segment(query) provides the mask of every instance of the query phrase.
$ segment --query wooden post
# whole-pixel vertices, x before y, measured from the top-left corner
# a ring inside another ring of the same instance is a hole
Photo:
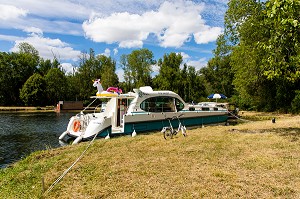
[[[45,192],[45,188],[44,181],[44,177],[42,177],[42,196]]]

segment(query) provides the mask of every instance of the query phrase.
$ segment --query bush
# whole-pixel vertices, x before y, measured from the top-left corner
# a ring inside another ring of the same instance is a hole
[[[296,90],[295,92],[295,96],[293,100],[292,99],[291,108],[291,112],[295,114],[300,113],[300,90]]]
[[[29,77],[28,79],[25,83],[20,91],[20,99],[28,106],[39,106],[44,105],[46,100],[45,97],[45,88],[46,88],[44,79],[40,74],[36,73]]]

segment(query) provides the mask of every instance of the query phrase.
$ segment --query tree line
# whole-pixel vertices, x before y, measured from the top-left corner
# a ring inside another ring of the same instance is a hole
[[[1,72],[0,77],[0,106],[19,106],[23,105],[30,106],[54,106],[59,100],[82,101],[88,103],[90,96],[95,95],[97,89],[92,86],[93,80],[100,79],[103,87],[107,88],[111,86],[122,88],[123,92],[128,92],[138,87],[148,85],[156,89],[172,90],[178,93],[188,101],[196,101],[207,95],[203,84],[203,79],[198,75],[194,67],[183,64],[183,60],[181,55],[176,53],[165,54],[163,58],[156,61],[151,51],[147,49],[134,50],[129,55],[121,55],[120,64],[124,72],[124,82],[120,82],[116,73],[116,61],[109,57],[102,55],[95,55],[94,49],[90,49],[88,53],[82,53],[78,62],[72,73],[66,73],[57,59],[49,60],[45,60],[39,56],[38,51],[31,45],[27,43],[20,43],[18,47],[20,51],[11,53],[5,52],[0,52],[0,68]],[[160,68],[158,75],[151,77],[152,67],[156,63]]]
[[[54,105],[60,100],[85,100],[95,93],[95,89],[92,85],[92,79],[100,78],[104,88],[111,86],[118,86],[125,92],[132,91],[132,89],[147,85],[151,86],[156,90],[171,90],[179,94],[187,102],[203,102],[210,93],[222,93],[229,97],[228,100],[238,105],[241,109],[248,110],[289,112],[298,113],[300,109],[300,0],[269,0],[265,1],[251,0],[230,0],[224,19],[224,33],[217,38],[216,47],[213,51],[213,57],[208,62],[207,66],[197,71],[194,66],[187,65],[180,54],[174,53],[165,54],[162,58],[155,60],[152,52],[145,48],[133,51],[129,54],[120,56],[120,65],[124,72],[124,82],[119,82],[116,72],[116,61],[103,55],[95,55],[94,49],[90,49],[88,53],[82,53],[73,73],[66,74],[57,59],[47,60],[41,59],[34,47],[26,43],[20,43],[18,52],[8,53],[0,52],[0,105],[8,106],[13,105],[22,105],[35,106]],[[152,78],[153,65],[157,65],[159,69],[158,74]]]
[[[214,52],[214,56],[208,63],[207,67],[202,70],[209,85],[213,88],[222,90],[230,96],[241,108],[246,109],[264,111],[274,111],[299,113],[300,109],[300,17],[299,13],[300,7],[300,0],[269,0],[265,1],[251,0],[231,0],[228,4],[228,9],[225,15],[224,34],[220,35],[217,41],[217,46]]]

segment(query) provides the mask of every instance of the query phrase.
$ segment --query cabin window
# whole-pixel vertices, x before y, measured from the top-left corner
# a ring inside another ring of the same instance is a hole
[[[174,112],[182,110],[184,107],[184,105],[179,99],[170,97],[153,97],[145,100],[141,103],[140,108],[145,111],[150,112]]]
[[[193,107],[189,107],[189,111],[195,111],[195,108]]]

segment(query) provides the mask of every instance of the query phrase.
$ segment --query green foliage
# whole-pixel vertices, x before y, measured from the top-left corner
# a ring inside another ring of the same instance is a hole
[[[95,89],[92,85],[92,81],[96,79],[101,79],[101,67],[102,67],[99,61],[96,57],[93,49],[90,49],[90,50],[89,54],[83,53],[82,54],[80,60],[79,67],[78,65],[78,70],[75,75],[76,83],[76,90],[78,93],[79,100],[88,99],[90,96],[95,94]]]
[[[264,21],[264,25],[272,27],[269,32],[270,37],[266,41],[261,44],[262,49],[266,51],[266,55],[262,61],[264,65],[265,69],[264,73],[268,79],[277,79],[282,81],[283,79],[293,83],[300,78],[300,57],[299,53],[300,51],[299,47],[300,43],[299,27],[300,29],[299,20],[299,16],[300,2],[292,0],[271,0],[266,3],[266,16]]]
[[[152,66],[156,62],[153,58],[153,53],[147,49],[134,50],[130,55],[121,55],[121,64],[124,70],[124,76],[125,82],[119,83],[116,73],[116,62],[112,59],[103,55],[95,56],[94,50],[90,49],[89,54],[82,53],[78,65],[72,74],[66,76],[61,68],[59,63],[55,57],[53,61],[41,59],[38,55],[38,53],[30,44],[21,43],[19,53],[1,53],[0,68],[4,72],[0,74],[0,82],[3,86],[0,89],[0,103],[3,105],[16,105],[24,103],[27,105],[35,105],[39,101],[39,106],[56,104],[60,100],[86,100],[97,91],[92,85],[92,79],[100,78],[104,89],[110,86],[117,86],[123,89],[124,92],[132,91],[133,88],[147,85],[152,86],[154,90],[161,89],[167,89],[176,92],[187,101],[198,101],[202,98],[207,95],[204,83],[204,78],[200,76],[193,66],[188,66],[182,62],[182,57],[180,54],[172,53],[159,60],[160,73],[153,79],[151,78]],[[45,88],[38,84],[39,80],[44,81]],[[45,100],[40,99],[41,95]],[[183,65],[183,70],[179,68]],[[19,100],[21,95],[22,101]],[[43,88],[45,92],[42,94]]]
[[[39,62],[38,72],[42,75],[46,75],[48,72],[52,67],[52,65],[51,60],[47,59],[48,60],[41,59],[40,64]]]
[[[300,112],[300,90],[297,90],[295,91],[296,95],[295,93],[295,97],[292,101],[291,106],[291,112],[295,114],[299,114]]]
[[[96,57],[99,62],[101,67],[101,83],[104,89],[106,89],[111,86],[118,86],[118,77],[116,73],[116,62],[109,57],[107,57],[103,55],[100,55]]]
[[[230,56],[231,49],[231,45],[230,47],[227,43],[224,35],[220,35],[217,40],[217,47],[214,51],[214,53],[215,57],[214,57],[208,61],[207,67],[201,68],[200,73],[204,76],[207,92],[208,94],[215,93],[220,93],[224,94],[229,97],[233,94],[234,90],[232,83],[234,75],[230,62],[231,54]]]
[[[204,79],[199,75],[193,66],[188,66],[184,63],[184,67],[181,71],[181,80],[180,89],[177,93],[187,102],[194,102],[196,103],[200,101],[201,97],[205,96],[206,98],[207,94],[205,91]]]
[[[53,69],[50,69],[45,77],[46,89],[46,93],[48,101],[49,104],[46,105],[56,105],[59,100],[63,100],[66,99],[66,96],[68,84],[67,77],[66,79],[65,75],[60,69],[56,68],[51,68]]]
[[[118,78],[116,74],[116,62],[109,57],[102,55],[95,56],[93,48],[90,51],[88,55],[84,53],[81,56],[80,61],[77,72],[67,80],[70,82],[69,87],[69,94],[71,89],[72,94],[70,97],[74,100],[84,100],[88,98],[96,93],[96,89],[92,85],[92,81],[96,79],[101,79],[101,83],[104,89],[106,89],[110,86],[118,86]]]
[[[165,90],[171,90],[177,93],[180,91],[181,81],[180,66],[182,63],[182,54],[171,53],[169,54],[165,54],[163,58],[164,59],[159,59],[158,64],[159,69],[159,73],[156,77],[154,81],[154,82],[158,89]]]
[[[3,105],[22,105],[19,97],[19,91],[23,85],[30,76],[36,72],[36,68],[39,58],[32,54],[23,52],[21,53],[0,53],[0,71],[1,69],[0,80],[1,85],[0,94],[0,103]]]
[[[11,60],[10,54],[4,52],[0,52],[0,95],[0,104],[3,105],[10,105],[11,102],[14,97],[15,99],[14,92],[13,94],[14,87],[11,74],[13,74],[13,69],[10,64]]]
[[[40,74],[36,73],[35,73],[27,80],[20,91],[20,96],[21,100],[26,104],[24,105],[33,106],[45,105],[46,101],[45,94],[46,88],[46,84],[44,79]]]
[[[272,111],[277,110],[284,112],[288,111],[294,96],[294,90],[299,88],[300,67],[299,63],[299,41],[300,41],[298,20],[299,16],[300,2],[291,0],[272,0],[264,2],[248,0],[237,1],[233,0],[229,2],[229,8],[226,13],[225,18],[225,32],[226,38],[234,44],[239,44],[234,46],[231,55],[230,61],[234,74],[233,84],[244,104],[249,107],[254,107],[258,110]]]
[[[151,79],[152,65],[156,63],[153,59],[153,52],[147,49],[139,49],[141,50],[136,50],[132,51],[129,55],[122,55],[121,58],[121,64],[124,71],[124,78],[127,84],[126,89],[127,90],[132,90],[133,88],[137,88],[141,86],[151,85]]]

